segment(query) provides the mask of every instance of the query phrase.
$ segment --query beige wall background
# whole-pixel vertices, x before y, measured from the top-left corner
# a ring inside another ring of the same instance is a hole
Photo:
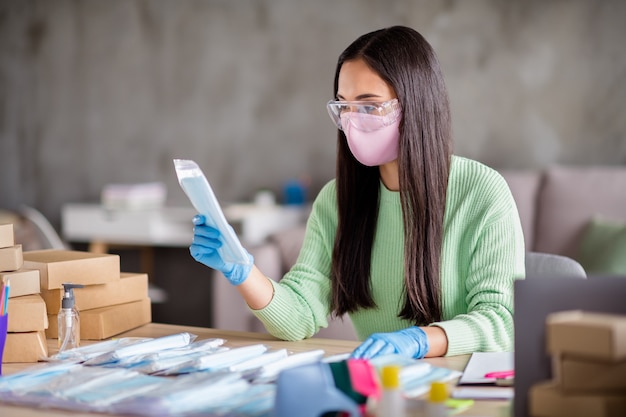
[[[194,158],[202,167],[221,201],[248,200],[262,187],[279,193],[286,180],[307,175],[311,180],[311,197],[334,175],[335,133],[324,106],[331,97],[335,63],[340,52],[361,33],[396,24],[414,27],[430,41],[439,55],[451,96],[456,153],[479,160],[497,168],[534,169],[554,164],[626,165],[626,2],[619,0],[519,0],[409,0],[405,1],[347,0],[294,1],[290,0],[179,0],[175,1],[99,0],[0,1],[0,208],[14,208],[24,203],[38,208],[58,226],[61,206],[66,202],[97,201],[104,184],[161,181],[167,185],[170,205],[188,204],[175,179],[172,158]]]

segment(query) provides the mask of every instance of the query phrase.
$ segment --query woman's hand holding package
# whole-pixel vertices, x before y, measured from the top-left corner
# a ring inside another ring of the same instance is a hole
[[[253,261],[247,265],[225,262],[222,258],[218,249],[224,245],[223,236],[219,230],[206,224],[204,216],[200,215],[196,215],[193,219],[194,229],[194,234],[192,243],[190,247],[190,253],[195,260],[211,268],[218,270],[235,286],[242,284],[249,275],[253,265]],[[252,256],[248,253],[248,257],[253,260]]]
[[[412,358],[417,359],[423,358],[429,351],[429,342],[426,333],[420,327],[414,326],[399,331],[387,333],[375,333],[370,336],[359,346],[353,352],[351,357],[359,359],[369,359],[378,356],[393,354],[398,354]]]

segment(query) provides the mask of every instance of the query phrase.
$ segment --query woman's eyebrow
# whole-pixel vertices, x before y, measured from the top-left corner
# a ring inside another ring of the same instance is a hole
[[[355,96],[355,101],[365,101],[369,99],[376,98],[382,98],[380,97],[382,96],[371,93],[363,93],[365,94],[361,94],[356,97]],[[338,94],[337,99],[341,101],[345,101],[345,99],[342,95]]]

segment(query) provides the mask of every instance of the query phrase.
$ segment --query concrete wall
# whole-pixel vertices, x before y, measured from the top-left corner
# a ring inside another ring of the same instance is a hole
[[[410,25],[424,34],[439,54],[452,100],[456,152],[501,168],[536,168],[554,164],[626,164],[626,24],[626,2],[619,0],[578,1],[430,0],[347,0],[337,1],[249,0],[106,1],[18,0],[0,2],[0,208],[13,208],[23,203],[37,207],[58,226],[64,202],[95,201],[106,183],[160,181],[167,183],[170,204],[187,204],[174,176],[172,158],[193,158],[201,164],[221,201],[249,199],[259,187],[279,191],[286,180],[302,176],[311,177],[311,194],[334,175],[335,133],[324,107],[331,94],[336,57],[357,35],[392,24]]]

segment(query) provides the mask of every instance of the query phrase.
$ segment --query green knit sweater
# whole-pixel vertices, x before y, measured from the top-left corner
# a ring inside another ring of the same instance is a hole
[[[447,356],[480,351],[505,351],[513,349],[513,281],[525,276],[524,262],[525,254],[523,235],[517,208],[506,182],[496,171],[478,162],[453,155],[447,190],[440,278],[442,291],[443,320],[432,324],[441,327],[446,333],[448,340]],[[253,311],[272,335],[285,340],[299,340],[313,336],[319,329],[328,325],[330,294],[330,282],[331,258],[337,224],[336,184],[333,179],[322,189],[314,202],[301,251],[296,264],[279,282],[272,281],[274,288],[274,297],[265,308]],[[377,308],[360,310],[349,315],[358,336],[362,340],[375,332],[390,332],[412,326],[411,322],[399,318],[398,314],[404,302],[403,226],[399,192],[389,191],[381,182],[379,215],[372,254],[371,275],[371,290]]]

